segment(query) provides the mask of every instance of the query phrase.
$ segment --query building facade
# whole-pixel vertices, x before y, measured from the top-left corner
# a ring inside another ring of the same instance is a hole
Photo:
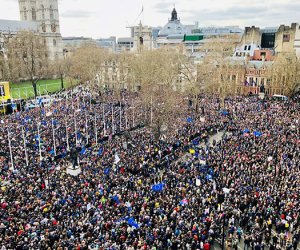
[[[46,44],[49,51],[49,55],[50,59],[54,60],[56,58],[61,58],[63,55],[63,44],[61,35],[60,30],[59,13],[58,8],[58,0],[19,0],[19,5],[20,17],[21,21],[29,21],[38,23],[39,30],[38,30],[40,34],[43,38]]]
[[[152,32],[152,28],[148,26],[143,26],[141,22],[140,22],[138,26],[135,26],[131,28],[134,42],[133,45],[133,51],[141,52],[143,49],[150,50],[152,49],[153,45]]]

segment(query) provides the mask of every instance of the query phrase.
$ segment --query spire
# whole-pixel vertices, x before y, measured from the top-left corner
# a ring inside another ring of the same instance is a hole
[[[178,20],[177,16],[177,12],[175,8],[175,5],[171,14],[171,21],[175,21]]]

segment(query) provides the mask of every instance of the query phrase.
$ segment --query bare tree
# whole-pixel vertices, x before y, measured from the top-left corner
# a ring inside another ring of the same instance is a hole
[[[202,50],[205,55],[203,62],[198,66],[198,80],[202,84],[198,86],[204,90],[216,94],[218,94],[222,101],[224,107],[225,98],[236,93],[236,87],[237,78],[236,80],[237,71],[243,70],[244,65],[239,64],[232,61],[231,58],[238,38],[234,36],[232,37],[226,37],[213,39],[208,42],[203,46]]]
[[[21,79],[30,80],[32,84],[34,91],[34,95],[37,96],[37,84],[39,80],[49,75],[49,62],[47,52],[46,42],[40,37],[38,33],[34,33],[29,31],[21,31],[15,36],[10,39],[6,45],[7,57],[7,63],[9,70],[10,75],[10,79],[17,81]]]
[[[271,70],[271,81],[270,88],[274,89],[274,93],[279,94],[284,94],[288,96],[292,96],[294,94],[299,91],[300,85],[300,62],[296,55],[292,54],[280,54],[276,56],[274,61],[273,66]]]
[[[105,50],[96,46],[95,44],[86,44],[82,47],[77,49],[71,56],[71,60],[70,75],[73,79],[78,79],[81,83],[88,84],[93,89],[98,89],[102,88],[96,80],[97,75],[101,72],[103,65],[107,58],[108,52]]]
[[[68,57],[64,58],[61,58],[56,60],[52,62],[51,63],[51,67],[53,71],[53,73],[60,77],[61,83],[61,89],[63,89],[65,88],[64,83],[64,78],[69,75],[71,67],[71,59]]]
[[[174,118],[181,110],[176,106],[181,98],[179,98],[180,92],[175,90],[180,75],[181,63],[179,52],[173,49],[165,48],[153,51],[144,51],[133,58],[130,65],[132,77],[136,85],[140,87],[140,94],[145,109],[152,113],[148,117],[148,122],[156,132],[156,135],[159,137],[162,131],[170,127],[174,122]]]

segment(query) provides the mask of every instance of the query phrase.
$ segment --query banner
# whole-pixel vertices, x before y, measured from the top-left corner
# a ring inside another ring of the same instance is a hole
[[[8,101],[6,100],[11,99],[10,94],[9,82],[0,82],[0,101]]]

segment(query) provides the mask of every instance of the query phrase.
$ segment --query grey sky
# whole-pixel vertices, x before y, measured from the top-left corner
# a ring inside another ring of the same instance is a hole
[[[63,36],[84,36],[97,38],[102,37],[106,37],[114,35],[118,37],[129,35],[129,31],[125,26],[135,25],[141,20],[143,24],[154,26],[163,26],[170,17],[170,13],[175,3],[179,18],[183,24],[191,24],[198,20],[200,26],[212,26],[239,25],[241,28],[254,25],[264,27],[277,26],[281,24],[289,25],[293,22],[300,22],[299,12],[300,10],[300,2],[293,0],[203,0],[205,1],[195,0],[97,0],[59,0],[60,21],[61,25],[61,32]],[[0,19],[8,19],[19,20],[18,0],[0,0]],[[139,19],[138,16],[142,9],[144,5],[144,11]]]

